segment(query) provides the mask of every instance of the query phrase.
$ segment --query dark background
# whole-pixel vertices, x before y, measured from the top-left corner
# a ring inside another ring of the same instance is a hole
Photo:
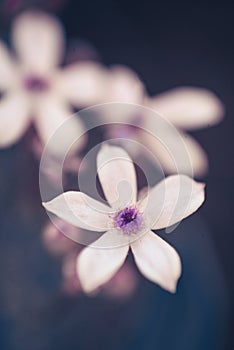
[[[233,212],[234,144],[233,131],[233,94],[234,90],[233,73],[234,52],[233,37],[234,14],[231,1],[182,2],[156,1],[81,1],[71,0],[60,2],[34,2],[43,9],[50,9],[59,16],[64,24],[68,37],[86,39],[97,49],[104,64],[124,64],[136,70],[152,95],[179,85],[190,85],[204,87],[213,91],[219,96],[226,108],[225,120],[219,125],[193,134],[207,152],[211,168],[205,180],[207,184],[207,200],[200,213],[202,219],[189,219],[177,233],[179,237],[174,243],[184,255],[188,267],[185,273],[190,281],[189,287],[182,286],[175,303],[170,297],[144,281],[136,298],[126,305],[90,300],[84,297],[70,299],[55,292],[58,282],[59,268],[41,245],[39,235],[31,237],[30,231],[40,232],[40,219],[42,215],[36,181],[31,179],[37,176],[37,163],[27,155],[22,155],[23,145],[18,145],[7,151],[1,151],[0,158],[3,171],[2,179],[1,228],[2,274],[1,301],[2,315],[0,322],[2,337],[2,350],[39,349],[97,349],[155,349],[202,349],[233,350],[234,338],[232,332],[234,326],[233,231],[234,217]],[[27,217],[22,219],[21,211],[17,209],[19,205],[26,206]],[[130,335],[131,340],[124,345],[119,341]],[[163,319],[156,315],[166,305]],[[38,196],[38,204],[31,205],[33,195]],[[26,175],[23,168],[29,161],[31,165]],[[181,334],[187,339],[182,343],[178,340]],[[12,254],[16,257],[16,264],[8,256]],[[189,316],[183,310],[188,303]],[[160,337],[152,336],[158,328]],[[170,318],[171,324],[165,323],[166,316]],[[34,272],[26,272],[29,264]],[[191,277],[192,270],[197,263],[197,269]],[[204,288],[193,287],[200,282]],[[5,31],[8,25],[7,19],[4,24]],[[200,325],[199,331],[192,323]],[[99,325],[98,332],[93,330]],[[205,236],[206,240],[197,239]]]

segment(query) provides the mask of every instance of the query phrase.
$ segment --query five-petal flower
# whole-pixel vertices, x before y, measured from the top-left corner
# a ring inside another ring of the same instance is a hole
[[[99,94],[103,93],[101,88],[104,76],[102,66],[93,62],[84,62],[74,63],[66,67],[59,67],[64,53],[64,34],[59,21],[55,18],[45,13],[28,11],[18,16],[13,23],[12,34],[12,41],[17,60],[9,52],[4,43],[0,41],[0,88],[4,95],[0,103],[0,147],[7,147],[17,142],[27,129],[30,123],[34,124],[42,143],[45,144],[55,131],[73,112],[72,106],[81,108],[99,101]],[[83,125],[77,117],[71,119],[63,135],[55,146],[51,143],[51,151],[56,154],[63,153],[66,146],[83,131]]]
[[[88,294],[111,279],[123,264],[130,248],[133,254],[138,268],[145,277],[171,292],[175,292],[177,283],[181,273],[181,264],[179,256],[173,247],[172,247],[152,231],[170,226],[177,223],[197,210],[204,201],[204,184],[196,182],[185,175],[176,175],[168,177],[149,190],[147,195],[137,201],[137,183],[134,165],[131,159],[124,149],[104,144],[98,154],[97,159],[97,167],[99,179],[109,206],[90,197],[81,192],[71,191],[62,194],[48,202],[43,204],[47,210],[74,225],[82,228],[99,232],[106,232],[90,246],[84,248],[77,260],[77,270],[82,287]]]
[[[195,130],[212,126],[220,122],[224,114],[224,108],[221,102],[216,95],[207,89],[192,87],[178,87],[152,97],[148,96],[143,84],[137,75],[131,70],[123,66],[115,66],[110,69],[108,91],[103,98],[103,102],[112,102],[138,104],[152,109],[175,127],[179,133],[180,138],[184,145],[189,155],[193,172],[195,176],[202,176],[208,171],[208,160],[205,152],[196,140],[185,131],[190,130]],[[177,173],[178,168],[180,173],[185,173],[191,175],[190,165],[184,161],[184,156],[181,155],[177,134],[168,135],[168,129],[158,128],[157,123],[146,117],[147,110],[142,109],[142,115],[135,115],[132,111],[126,108],[119,113],[119,109],[110,105],[110,109],[106,114],[100,117],[107,123],[110,115],[114,116],[115,121],[124,124],[128,121],[134,125],[137,117],[137,125],[150,130],[156,127],[161,138],[171,142],[166,142],[166,146],[151,134],[146,132],[141,132],[141,129],[133,130],[126,125],[117,127],[110,126],[108,130],[108,136],[115,138],[126,138],[138,140],[142,143],[151,151],[155,154],[164,170],[169,174]],[[133,151],[137,152],[136,145]]]

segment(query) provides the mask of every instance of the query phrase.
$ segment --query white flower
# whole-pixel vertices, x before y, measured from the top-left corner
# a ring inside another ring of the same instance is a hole
[[[64,53],[64,35],[60,22],[53,17],[41,12],[33,12],[29,11],[19,15],[13,23],[12,34],[12,41],[16,56],[10,54],[4,43],[0,41],[0,88],[4,93],[0,105],[0,147],[7,147],[17,142],[27,129],[30,123],[34,124],[42,143],[45,144],[60,124],[64,122],[73,112],[72,107],[83,107],[97,102],[102,91],[103,72],[100,65],[90,62],[74,63],[67,67],[59,67]],[[81,121],[73,117],[56,146],[51,145],[53,153],[62,153],[68,144],[83,131],[83,127]]]
[[[108,90],[103,98],[103,102],[115,102],[136,104],[151,108],[164,117],[167,121],[175,126],[180,133],[180,137],[186,148],[191,160],[194,175],[201,176],[207,172],[208,168],[208,162],[206,154],[202,148],[192,136],[185,132],[188,130],[195,130],[212,126],[220,122],[224,114],[224,108],[221,102],[213,93],[206,89],[193,87],[181,87],[175,88],[153,97],[148,96],[143,84],[135,73],[126,67],[119,66],[115,66],[110,69]],[[177,135],[163,135],[168,131],[161,129],[157,132],[163,140],[167,140],[166,145],[167,149],[154,137],[149,133],[134,130],[131,132],[127,126],[118,128],[111,126],[108,131],[108,136],[116,138],[120,137],[127,138],[138,139],[150,150],[155,154],[164,170],[170,174],[177,172],[176,165],[180,170],[180,172],[190,174],[190,170],[181,155]],[[123,109],[119,114],[119,108],[116,108],[116,114],[113,106],[110,106],[110,111],[106,115],[102,115],[102,118],[107,121],[109,116],[114,114],[115,121],[123,124],[127,121],[134,123],[135,119],[141,119],[140,124],[150,130],[157,128],[156,122],[148,124],[149,119],[143,115],[141,116],[133,114],[134,109]],[[136,146],[134,151],[137,151]]]
[[[111,279],[123,264],[130,248],[133,253],[138,268],[145,277],[171,292],[175,292],[178,279],[181,274],[181,264],[179,256],[172,247],[152,231],[173,225],[194,212],[200,207],[204,200],[204,184],[196,182],[185,175],[175,175],[167,178],[149,190],[148,194],[137,201],[137,183],[134,165],[126,152],[119,147],[104,145],[98,153],[97,162],[98,175],[106,198],[110,206],[104,204],[80,192],[73,191],[64,193],[43,205],[49,211],[70,223],[81,228],[105,233],[91,246],[85,247],[77,259],[77,269],[79,278],[84,291],[90,293]],[[129,184],[131,184],[131,192],[129,192]]]

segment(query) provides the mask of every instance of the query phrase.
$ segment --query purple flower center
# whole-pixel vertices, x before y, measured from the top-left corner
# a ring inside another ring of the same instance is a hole
[[[141,227],[143,222],[141,214],[136,207],[127,207],[117,213],[114,219],[115,223],[115,227],[120,229],[122,230],[124,234],[132,234],[137,233],[137,232]]]
[[[33,92],[43,92],[49,89],[49,85],[48,81],[40,77],[34,76],[29,76],[24,80],[23,84],[26,90]]]

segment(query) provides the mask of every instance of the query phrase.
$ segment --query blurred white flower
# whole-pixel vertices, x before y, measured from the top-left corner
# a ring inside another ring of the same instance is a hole
[[[178,279],[181,274],[181,263],[177,252],[167,243],[151,231],[167,227],[177,223],[197,210],[204,201],[204,184],[196,182],[185,175],[176,175],[168,177],[151,189],[137,201],[137,183],[134,165],[130,157],[122,148],[113,146],[103,145],[97,156],[97,167],[99,179],[106,198],[110,207],[88,196],[81,192],[71,191],[62,194],[50,201],[43,204],[46,209],[69,223],[81,228],[105,233],[90,246],[84,248],[77,260],[77,271],[84,292],[90,293],[111,279],[123,264],[131,247],[138,268],[145,277],[171,292],[175,292]]]
[[[46,224],[42,231],[42,239],[47,250],[53,255],[58,256],[62,256],[68,253],[73,252],[78,250],[79,246],[76,242],[67,237],[76,237],[76,240],[79,235],[79,230],[73,226],[62,220],[57,217],[52,224],[50,220],[47,224]]]
[[[64,292],[70,295],[77,295],[82,292],[82,288],[76,271],[76,262],[78,253],[74,252],[75,251],[71,252],[65,255],[62,262],[62,288]]]
[[[224,114],[224,108],[220,100],[210,91],[202,88],[190,87],[181,87],[175,88],[153,97],[148,96],[143,84],[135,73],[127,67],[115,66],[110,69],[108,91],[103,98],[103,102],[110,102],[129,103],[141,105],[148,107],[154,110],[164,117],[168,122],[173,124],[177,129],[190,157],[194,175],[198,176],[202,176],[208,171],[208,162],[206,154],[202,148],[193,137],[186,133],[187,130],[194,130],[209,127],[220,122]],[[169,174],[177,172],[176,166],[184,173],[190,174],[190,170],[184,162],[184,158],[180,155],[178,143],[178,138],[170,136],[170,142],[166,145],[167,149],[149,133],[142,133],[140,129],[137,130],[127,126],[122,125],[108,128],[107,136],[112,138],[130,138],[138,140],[144,144],[150,150],[155,154],[164,170]],[[127,108],[121,114],[117,108],[115,115],[114,107],[110,106],[110,112],[112,116],[114,115],[116,122],[124,123],[128,121],[134,124],[135,118],[141,119],[140,124],[145,127],[150,129],[156,125],[149,125],[148,120],[144,115],[138,116],[131,114]],[[167,138],[163,130],[158,130],[164,140]],[[110,114],[102,115],[103,120],[108,122],[108,117]],[[131,153],[140,151],[135,148]]]
[[[60,23],[56,18],[41,12],[28,11],[21,14],[14,21],[12,29],[12,42],[15,54],[10,54],[4,43],[0,41],[0,89],[3,93],[3,97],[0,103],[0,147],[6,147],[16,143],[28,128],[32,121],[43,145],[45,144],[57,128],[61,124],[73,113],[72,107],[82,107],[96,103],[100,99],[99,94],[103,94],[101,88],[104,76],[100,65],[92,62],[84,62],[74,63],[66,67],[60,67],[64,52],[64,34]],[[82,122],[77,118],[72,118],[63,135],[51,151],[60,154],[69,143],[83,131]],[[83,146],[81,141],[78,147]]]

